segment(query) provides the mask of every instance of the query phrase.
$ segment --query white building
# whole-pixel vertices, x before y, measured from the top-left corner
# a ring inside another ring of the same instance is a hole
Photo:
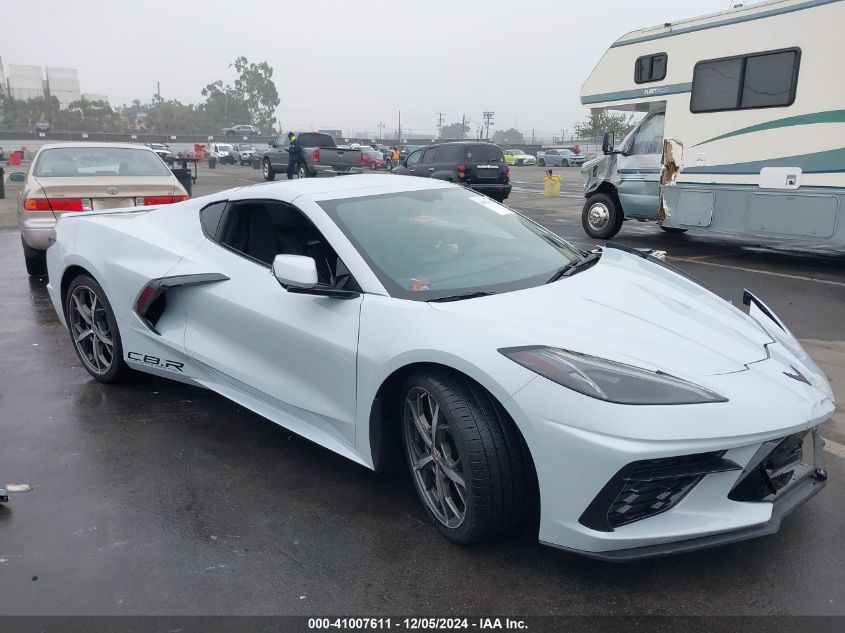
[[[81,99],[90,102],[103,102],[107,104],[109,103],[109,99],[107,95],[92,93],[81,93]]]
[[[14,99],[25,100],[44,97],[45,95],[41,69],[39,66],[19,65],[10,64],[8,67],[8,77],[7,81],[8,95]]]
[[[46,78],[47,88],[49,95],[58,99],[61,108],[67,108],[72,102],[80,100],[81,96],[80,86],[77,71],[76,69],[48,67],[46,69]]]

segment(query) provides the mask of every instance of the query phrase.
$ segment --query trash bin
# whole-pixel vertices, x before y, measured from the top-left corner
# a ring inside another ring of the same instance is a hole
[[[2,167],[0,167],[0,199],[5,199],[5,178],[4,171]]]
[[[548,170],[544,177],[544,196],[546,197],[555,198],[560,196],[560,193],[562,177],[558,175],[553,175],[552,171]]]
[[[208,160],[208,165],[209,169],[215,169],[217,160],[215,156],[210,156]]]
[[[172,168],[171,170],[176,178],[185,189],[190,198],[192,195],[192,174],[190,169],[186,168]]]
[[[19,151],[13,151],[10,155],[10,165],[15,166],[20,166],[23,156],[23,152]]]

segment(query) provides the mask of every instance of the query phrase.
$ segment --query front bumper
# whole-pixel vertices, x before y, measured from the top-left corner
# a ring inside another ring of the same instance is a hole
[[[538,376],[504,404],[522,431],[534,459],[541,496],[540,542],[594,558],[623,561],[698,549],[774,533],[785,515],[818,492],[825,483],[819,478],[808,477],[773,500],[748,500],[731,494],[743,475],[743,470],[752,466],[762,450],[772,442],[815,429],[832,415],[836,406],[829,397],[809,385],[790,380],[774,389],[771,380],[780,380],[782,367],[772,359],[753,364],[754,369],[728,375],[718,387],[730,402],[679,406],[624,406],[585,398]],[[596,529],[595,523],[582,520],[585,512],[614,477],[634,462],[666,459],[714,452],[737,467],[708,471],[666,509],[626,523],[620,522],[607,529]],[[816,466],[822,467],[819,449]]]

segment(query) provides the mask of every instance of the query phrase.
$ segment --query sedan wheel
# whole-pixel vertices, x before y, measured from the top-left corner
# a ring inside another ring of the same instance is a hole
[[[485,390],[459,374],[433,370],[418,372],[409,378],[401,392],[403,444],[416,491],[429,517],[441,533],[456,543],[471,543],[493,536],[521,522],[533,504],[533,471],[526,447],[513,422]]]
[[[80,275],[71,282],[66,300],[66,316],[70,335],[79,358],[88,372],[96,379],[103,382],[115,382],[124,372],[126,366],[123,360],[120,336],[115,317],[102,289],[96,281],[86,275]]]

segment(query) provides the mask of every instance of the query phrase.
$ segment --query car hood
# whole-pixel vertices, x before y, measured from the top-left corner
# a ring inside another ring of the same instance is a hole
[[[709,376],[746,370],[747,364],[767,359],[766,345],[774,341],[753,319],[703,287],[658,264],[620,250],[605,249],[599,262],[585,271],[539,287],[462,301],[429,304],[435,309],[465,320],[470,330],[494,335],[498,347],[525,345],[553,346],[681,376]]]

